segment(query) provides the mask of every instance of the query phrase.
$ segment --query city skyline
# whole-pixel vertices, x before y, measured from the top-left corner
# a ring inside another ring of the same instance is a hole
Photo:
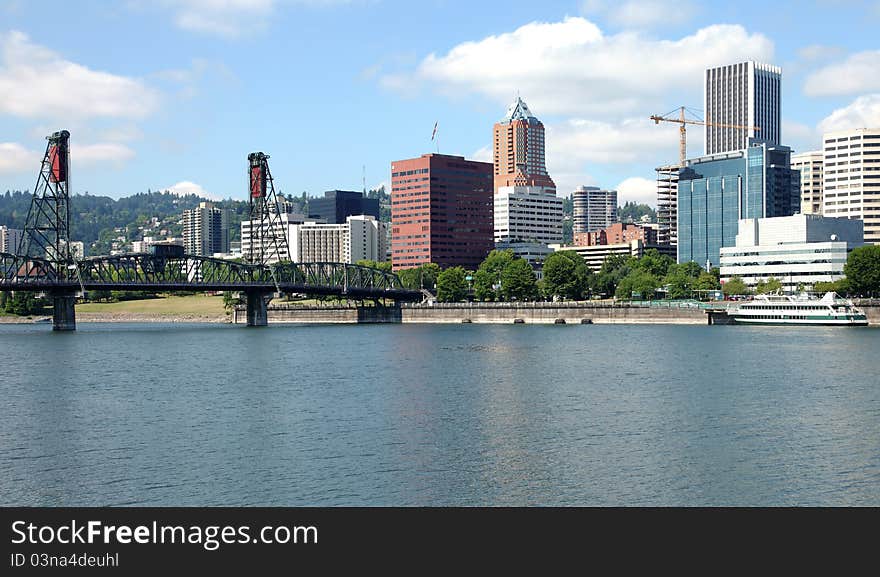
[[[48,10],[31,11],[25,2],[0,1],[0,181],[3,189],[31,189],[46,135],[63,128],[71,130],[72,191],[120,197],[149,189],[190,191],[217,198],[245,198],[247,153],[260,149],[272,156],[279,190],[294,194],[390,186],[389,162],[435,151],[491,162],[492,127],[518,93],[546,126],[547,168],[562,196],[583,185],[619,190],[619,201],[656,202],[653,168],[676,159],[677,133],[674,126],[656,126],[646,117],[682,106],[701,107],[704,68],[754,59],[782,69],[782,143],[799,152],[820,149],[823,130],[880,125],[880,51],[872,50],[870,31],[880,20],[880,2],[790,3],[769,7],[746,1],[745,8],[695,2],[681,4],[647,0],[612,3],[596,1],[542,3],[541,11],[517,9],[520,3],[468,5],[454,2],[401,7],[399,2],[241,0],[233,3],[193,0],[179,2],[71,5],[51,2]],[[688,156],[698,156],[703,146],[701,130],[690,130]],[[800,27],[774,26],[796,10]],[[470,15],[466,22],[459,17],[465,6]]]

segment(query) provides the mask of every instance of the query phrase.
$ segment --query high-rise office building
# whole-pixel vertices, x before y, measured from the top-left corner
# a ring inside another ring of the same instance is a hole
[[[617,191],[602,190],[600,187],[580,186],[572,193],[573,213],[573,233],[583,233],[596,231],[608,227],[617,221]]]
[[[348,216],[367,215],[379,220],[379,200],[366,198],[361,192],[337,190],[326,191],[323,198],[315,198],[309,199],[308,208],[308,215],[310,219],[322,219],[329,224],[344,224]]]
[[[822,215],[833,217],[843,216],[853,219],[860,219],[864,221],[864,239],[866,243],[880,244],[880,128],[861,128],[852,130],[829,132],[824,135],[823,142],[824,186],[822,204]]]
[[[788,147],[763,144],[754,144],[747,149],[688,160],[679,173],[677,200],[677,252],[679,264],[693,261],[703,266],[719,267],[721,247],[734,246],[737,233],[739,220],[793,215],[799,212],[800,204],[799,172],[790,169],[790,151]]]
[[[493,207],[492,164],[468,160],[463,157],[437,154],[425,154],[417,158],[395,161],[391,164],[392,260],[394,270],[413,267],[428,263],[436,263],[443,267],[458,266],[474,269],[493,248]]]
[[[201,202],[197,208],[183,211],[183,229],[184,246],[186,254],[197,256],[211,256],[215,253],[224,253],[229,251],[229,237],[228,233],[229,219],[229,209],[222,209],[209,202]]]
[[[3,252],[13,254],[17,253],[19,243],[23,235],[23,231],[19,229],[13,229],[6,226],[0,226],[0,252]]]
[[[711,155],[748,148],[750,139],[755,139],[772,145],[781,144],[781,69],[775,66],[749,61],[740,63],[710,68],[705,71],[704,82],[704,109],[707,123],[725,124],[729,126],[705,126],[705,155]],[[748,128],[733,128],[729,125],[743,126]]]
[[[823,173],[823,151],[810,151],[791,155],[791,168],[800,172],[801,206],[801,214],[822,214],[823,206],[823,188],[824,184]]]
[[[493,190],[496,194],[500,187],[518,186],[541,187],[550,190],[555,194],[556,185],[547,172],[545,161],[545,149],[544,126],[531,112],[525,102],[518,98],[511,104],[504,119],[494,125],[493,132],[494,183]]]
[[[515,186],[505,186],[499,188],[494,196],[494,243],[515,243],[520,242],[550,244],[562,242],[563,199],[541,187]]]

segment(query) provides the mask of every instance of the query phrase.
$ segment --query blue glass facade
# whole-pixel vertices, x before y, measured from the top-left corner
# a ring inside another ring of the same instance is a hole
[[[735,245],[739,219],[788,216],[799,212],[800,204],[799,180],[796,172],[790,169],[790,149],[783,146],[756,144],[744,150],[691,160],[679,173],[678,192],[678,263],[694,261],[703,266],[720,266],[720,248]]]

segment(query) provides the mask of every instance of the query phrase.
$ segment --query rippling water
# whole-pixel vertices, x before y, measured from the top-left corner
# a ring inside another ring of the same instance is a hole
[[[0,325],[0,502],[8,505],[880,505],[880,330],[771,327],[463,325],[272,326],[262,329],[215,325],[80,325],[76,334],[52,334],[47,325]]]

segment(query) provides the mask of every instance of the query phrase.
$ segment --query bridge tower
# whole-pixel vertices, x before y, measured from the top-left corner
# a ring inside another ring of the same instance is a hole
[[[249,217],[251,229],[249,249],[244,256],[247,262],[251,264],[268,265],[277,261],[290,260],[286,229],[280,215],[281,211],[278,203],[273,181],[268,163],[269,156],[261,152],[255,152],[248,155],[249,167]]]
[[[287,237],[287,228],[281,217],[281,212],[268,163],[269,156],[261,152],[255,152],[248,155],[250,241],[244,257],[248,263],[271,267],[281,261],[291,260]],[[247,299],[247,326],[266,326],[268,322],[267,306],[273,294],[262,291],[245,291]]]
[[[17,251],[18,255],[45,258],[52,262],[59,281],[74,280],[69,267],[75,266],[70,244],[69,181],[70,177],[69,144],[70,132],[62,130],[47,137],[48,142],[35,187],[24,230]],[[57,331],[75,330],[74,302],[76,289],[55,289],[49,292],[53,300],[53,329]]]

